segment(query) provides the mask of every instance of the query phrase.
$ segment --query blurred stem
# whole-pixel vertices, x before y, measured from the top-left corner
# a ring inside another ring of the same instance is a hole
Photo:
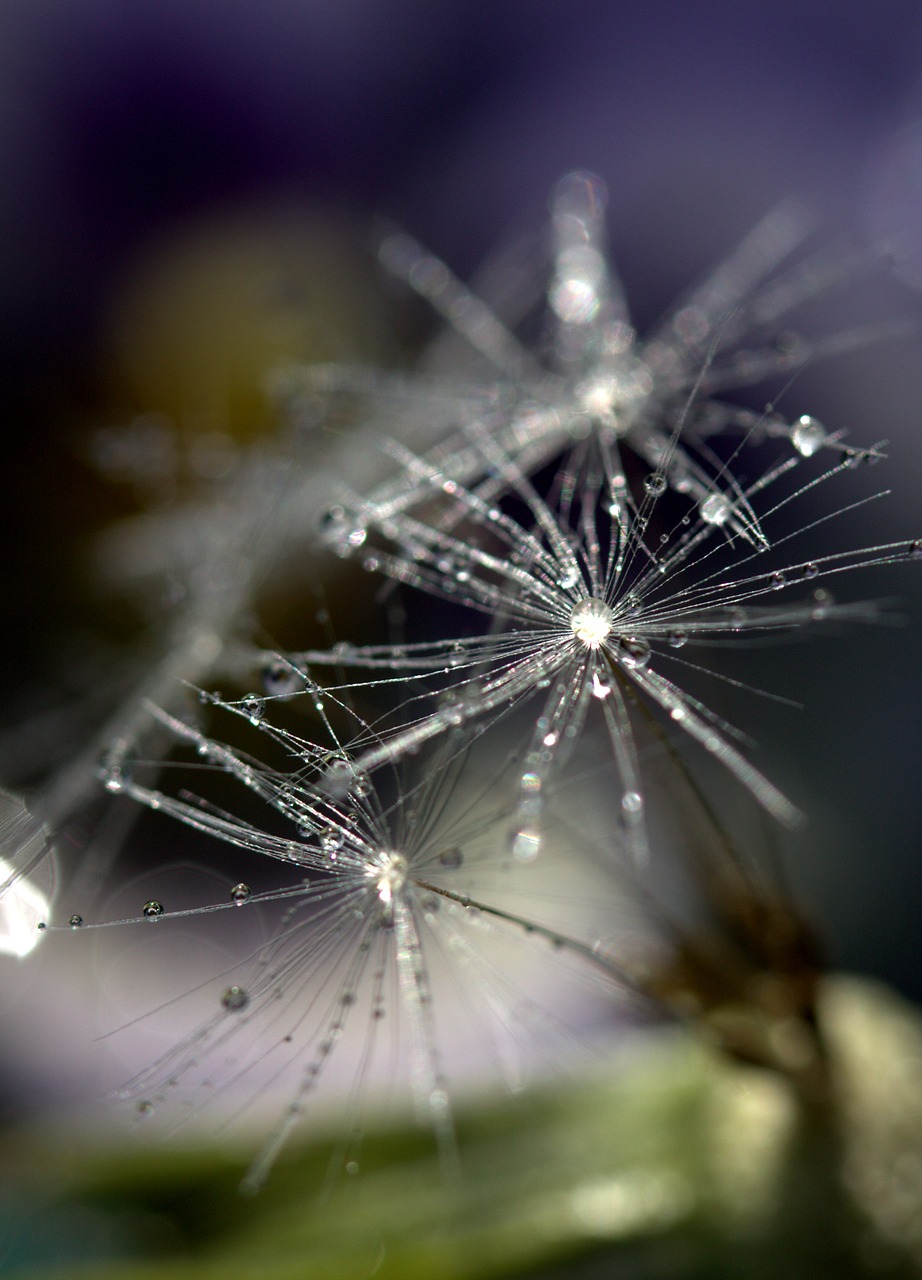
[[[330,1144],[316,1143],[281,1159],[266,1190],[250,1201],[235,1194],[243,1166],[225,1153],[161,1148],[133,1154],[80,1151],[47,1137],[7,1145],[5,1181],[40,1201],[45,1243],[54,1239],[56,1221],[79,1205],[85,1228],[68,1236],[65,1255],[30,1260],[22,1248],[13,1247],[4,1273],[21,1278],[90,1275],[108,1280],[213,1280],[259,1276],[261,1280],[382,1278],[601,1277],[760,1280],[922,1275],[922,1023],[918,1014],[882,987],[835,978],[822,983],[819,1010],[836,1084],[837,1108],[798,1102],[789,1082],[764,1069],[734,1065],[680,1034],[656,1033],[603,1079],[462,1114],[459,1125],[463,1176],[446,1182],[429,1138],[415,1129],[364,1135],[356,1177],[339,1172],[330,1180]],[[96,1219],[134,1236],[120,1241],[123,1258],[86,1257],[80,1247]]]

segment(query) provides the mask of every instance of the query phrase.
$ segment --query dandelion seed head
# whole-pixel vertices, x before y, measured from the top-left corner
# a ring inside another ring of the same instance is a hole
[[[409,870],[408,862],[404,854],[391,850],[381,850],[366,869],[366,877],[373,883],[380,901],[386,905],[390,905],[394,897],[405,885]]]
[[[654,384],[650,371],[642,361],[631,355],[619,355],[614,370],[607,368],[604,373],[593,373],[578,382],[575,393],[575,409],[594,421],[603,423],[618,436],[624,436],[634,424],[633,407],[644,404],[653,392]]]
[[[596,651],[612,631],[614,616],[613,610],[601,599],[594,597],[586,597],[573,608],[570,617],[570,627],[576,638],[589,649]]]

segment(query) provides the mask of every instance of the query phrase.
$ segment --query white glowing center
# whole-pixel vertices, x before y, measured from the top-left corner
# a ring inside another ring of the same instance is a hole
[[[603,600],[593,597],[587,597],[573,608],[570,619],[571,629],[578,640],[591,649],[597,649],[611,632],[613,624],[613,611]]]
[[[368,868],[366,874],[369,879],[373,881],[379,898],[383,903],[388,904],[393,900],[394,893],[399,891],[405,884],[409,870],[406,858],[400,853],[393,851],[382,851]]]

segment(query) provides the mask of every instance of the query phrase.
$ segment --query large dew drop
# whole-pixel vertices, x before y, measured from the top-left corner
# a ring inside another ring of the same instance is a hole
[[[613,623],[613,611],[603,600],[593,597],[587,597],[573,608],[570,618],[570,626],[576,638],[588,648],[596,650],[611,632]]]
[[[731,501],[723,494],[715,493],[708,496],[700,505],[700,516],[705,523],[717,526],[723,525],[729,517],[731,510]]]
[[[826,430],[819,421],[810,415],[803,415],[792,425],[790,438],[795,449],[804,457],[810,457],[822,447],[827,438]]]

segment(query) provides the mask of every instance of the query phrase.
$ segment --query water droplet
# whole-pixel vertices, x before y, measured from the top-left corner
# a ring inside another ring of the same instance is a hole
[[[700,516],[705,523],[717,526],[723,525],[729,517],[731,510],[731,501],[722,493],[712,493],[700,505]]]
[[[73,929],[77,929],[82,927],[84,923],[82,915],[78,914],[73,914],[69,920],[70,927]]]
[[[539,853],[541,840],[540,833],[534,828],[525,827],[516,832],[512,837],[511,848],[513,855],[518,861],[525,862],[533,861]]]
[[[222,993],[221,1000],[222,1006],[229,1011],[236,1012],[243,1010],[249,1003],[249,996],[245,989],[235,985],[228,988]]]
[[[320,842],[322,851],[329,856],[331,860],[335,859],[344,842],[344,834],[340,828],[332,827],[326,830],[322,833]]]
[[[822,588],[818,588],[813,593],[813,607],[811,611],[811,618],[815,621],[822,621],[827,618],[834,602],[831,592]]]
[[[671,630],[667,635],[667,641],[670,647],[678,649],[684,646],[687,642],[688,636],[686,631],[679,629]]]
[[[826,430],[818,420],[810,415],[804,414],[792,426],[790,436],[794,448],[804,457],[809,457],[816,453],[823,445],[827,438]]]
[[[602,600],[594,597],[586,597],[572,609],[570,620],[571,629],[578,640],[590,649],[597,649],[610,633],[614,617],[612,609]]]
[[[345,517],[345,512],[343,507],[339,505],[334,505],[326,510],[321,514],[319,522],[323,530],[328,530],[341,524]]]
[[[580,579],[580,575],[575,567],[570,567],[565,570],[558,579],[558,586],[563,590],[569,590],[578,584]]]
[[[629,790],[623,794],[621,801],[621,808],[625,815],[634,818],[642,812],[644,804],[643,799],[640,793],[633,790]]]
[[[598,672],[593,672],[591,690],[592,696],[600,700],[604,700],[611,692],[611,685],[599,678]],[[572,726],[568,726],[566,733],[567,737],[573,738],[572,730]]]
[[[909,544],[908,553],[911,558],[922,558],[922,539],[917,539]]]
[[[660,497],[665,491],[667,486],[666,477],[659,473],[654,473],[644,478],[644,487],[648,495],[652,497]]]
[[[321,784],[326,794],[335,799],[344,799],[352,789],[355,779],[354,769],[346,760],[335,760],[321,777]]]
[[[651,654],[650,644],[644,639],[639,637],[619,637],[619,652],[624,666],[633,669],[643,669],[649,661]]]
[[[259,725],[262,719],[265,707],[264,700],[260,697],[254,694],[248,694],[242,700],[240,705],[243,712],[249,719],[252,725]]]
[[[784,572],[778,571],[771,574],[770,583],[772,590],[780,590],[785,586],[786,582]]]
[[[450,869],[456,869],[462,865],[464,860],[463,851],[457,847],[452,847],[441,852],[438,856],[439,863],[444,867]]]
[[[804,579],[813,579],[818,575],[819,571],[818,566],[814,563],[808,563],[803,566],[802,575]]]
[[[263,685],[266,693],[273,696],[281,696],[293,693],[298,689],[301,683],[301,677],[295,668],[289,664],[281,661],[276,661],[266,666],[262,674]]]
[[[142,1100],[137,1102],[135,1109],[139,1117],[143,1117],[148,1116],[154,1112],[154,1104],[147,1100]]]
[[[104,785],[106,790],[111,793],[116,794],[121,793],[124,789],[129,777],[123,767],[117,764],[110,764],[105,768],[104,777]]]
[[[154,919],[158,918],[163,915],[164,909],[161,903],[156,900],[151,900],[146,903],[142,909],[142,915],[147,918]]]
[[[240,882],[233,887],[230,894],[232,901],[239,906],[248,901],[251,896],[251,889],[247,884]]]

